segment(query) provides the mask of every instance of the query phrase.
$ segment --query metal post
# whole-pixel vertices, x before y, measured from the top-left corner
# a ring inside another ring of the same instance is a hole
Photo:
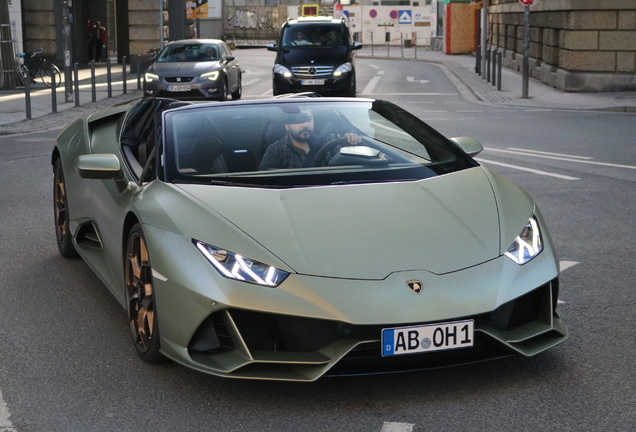
[[[127,65],[127,60],[126,56],[122,56],[122,72],[123,90],[123,94],[127,94],[127,69],[126,71]]]
[[[29,70],[27,68],[27,73],[25,77],[24,76],[25,96],[25,101],[26,119],[30,119],[32,118],[31,107],[31,96],[30,91],[31,79],[31,75]]]
[[[75,105],[76,107],[80,105],[79,90],[78,68],[78,64],[76,61],[73,65],[74,79],[74,93]]]
[[[476,58],[475,73],[481,76],[481,45],[479,44],[477,48],[476,54]]]
[[[107,58],[107,96],[108,98],[112,98],[112,81],[111,66],[111,62],[110,58]]]
[[[52,113],[57,113],[57,103],[56,82],[56,74],[52,72],[51,77],[51,88],[52,94],[51,92],[52,98]]]
[[[491,56],[492,54],[492,72],[491,76],[492,78],[491,82],[494,86],[496,84],[497,72],[497,58],[498,52],[497,50],[493,50]]]
[[[523,71],[522,94],[522,98],[526,99],[529,97],[528,93],[529,81],[529,14],[530,10],[529,6],[524,6],[524,42],[523,65]]]
[[[415,59],[417,59],[417,39],[416,42],[414,46]]]
[[[497,89],[500,91],[502,87],[502,53],[500,50],[498,53],[498,78]]]
[[[371,35],[371,42],[372,58],[374,55],[374,51],[373,40],[373,36],[374,32],[372,30]]]
[[[73,98],[73,89],[71,65],[71,54],[72,50],[71,45],[71,29],[69,19],[69,15],[68,0],[63,0],[63,17],[62,28],[64,52],[64,63],[65,103],[71,102]]]
[[[386,37],[387,41],[387,57],[390,57],[390,31],[388,34],[388,37]]]
[[[484,77],[489,83],[490,81],[490,63],[491,51],[492,50],[488,49],[486,51],[486,68],[484,72]]]
[[[164,44],[164,25],[163,6],[164,0],[159,0],[159,32],[160,48],[163,48]],[[200,38],[199,34],[198,33],[195,37]]]
[[[95,67],[95,60],[91,60],[90,64],[91,70],[91,86],[92,98],[92,102],[96,102],[96,88]]]
[[[401,43],[400,41],[401,47],[401,58],[405,57],[404,56],[404,46],[403,33],[401,33]]]
[[[482,55],[481,59],[482,61],[480,70],[483,78],[486,68],[486,55],[485,51],[487,46],[488,36],[488,0],[483,2],[481,25],[481,43]]]
[[[140,69],[141,65],[140,56],[138,53],[137,58],[137,90],[141,90],[141,73]]]

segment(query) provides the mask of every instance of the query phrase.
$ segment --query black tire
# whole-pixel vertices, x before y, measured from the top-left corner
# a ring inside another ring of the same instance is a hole
[[[355,97],[356,95],[356,76],[354,71],[351,78],[351,84],[350,89],[347,95],[349,97]]]
[[[219,99],[221,101],[227,101],[228,97],[228,84],[227,80],[224,80],[222,88],[222,92]]]
[[[241,74],[239,74],[238,81],[238,86],[236,90],[231,94],[233,100],[237,100],[241,98],[242,94],[242,78]]]
[[[159,363],[167,360],[160,352],[160,343],[155,294],[149,255],[145,237],[141,225],[136,223],[129,233],[125,247],[124,268],[126,303],[126,307],[130,330],[134,345],[139,356],[144,361],[150,363]]]
[[[46,87],[50,88],[52,84],[52,76],[55,80],[55,87],[59,87],[61,80],[61,74],[59,69],[54,64],[47,62],[43,62],[40,69],[40,77],[42,81]]]
[[[55,225],[57,244],[60,253],[63,257],[70,258],[75,258],[79,256],[72,242],[72,236],[69,229],[68,200],[65,179],[61,160],[58,156],[54,163],[54,184],[53,197],[54,203]]]

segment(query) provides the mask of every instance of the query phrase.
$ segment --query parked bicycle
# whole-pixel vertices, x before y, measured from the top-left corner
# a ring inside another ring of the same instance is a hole
[[[24,85],[26,78],[30,76],[31,82],[35,83],[35,78],[39,76],[45,86],[50,88],[54,78],[56,88],[61,84],[61,73],[57,66],[45,59],[39,56],[44,50],[42,48],[41,50],[30,54],[24,53],[19,53],[19,66],[18,75]]]

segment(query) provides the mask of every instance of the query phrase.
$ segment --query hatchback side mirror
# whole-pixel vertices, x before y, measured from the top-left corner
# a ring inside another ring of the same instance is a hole
[[[267,49],[268,51],[272,51],[277,52],[278,50],[278,46],[277,48],[276,44],[267,44]]]
[[[479,154],[484,149],[482,144],[477,140],[473,138],[469,137],[455,137],[450,139],[456,144],[466,153],[470,156],[473,157]]]

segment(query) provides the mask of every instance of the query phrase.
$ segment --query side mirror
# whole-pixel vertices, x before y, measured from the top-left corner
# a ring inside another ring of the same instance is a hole
[[[226,55],[225,58],[225,60],[229,62],[235,60],[236,57],[232,55]]]
[[[469,137],[458,137],[450,139],[456,144],[466,153],[470,156],[473,157],[479,154],[484,149],[482,144],[477,140],[473,138]]]
[[[268,51],[272,51],[277,52],[278,50],[278,46],[277,48],[276,44],[267,44],[267,49]]]
[[[90,154],[88,155],[80,155],[75,162],[75,166],[81,178],[90,179],[96,179],[103,180],[112,179],[115,181],[117,188],[120,193],[125,190],[128,185],[124,177],[119,160],[114,154]]]
[[[352,46],[351,47],[352,50],[358,50],[362,48],[362,43],[360,42],[354,42]]]

